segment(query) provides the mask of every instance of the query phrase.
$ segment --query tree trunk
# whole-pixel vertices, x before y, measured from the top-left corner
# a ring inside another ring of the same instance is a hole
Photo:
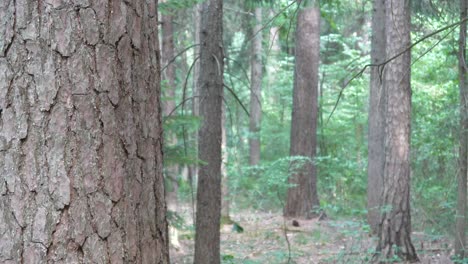
[[[462,259],[466,257],[465,249],[466,245],[466,217],[467,187],[468,139],[468,84],[466,58],[466,38],[467,24],[465,20],[460,26],[459,41],[459,77],[460,99],[460,113],[461,117],[460,124],[461,129],[460,134],[459,166],[460,166],[458,178],[458,195],[456,221],[455,244],[454,242],[455,253],[458,259]],[[461,19],[465,19],[467,15],[468,0],[460,0],[460,5]]]
[[[253,30],[254,34],[255,34],[252,45],[251,68],[251,83],[250,106],[250,129],[249,146],[250,154],[249,162],[251,166],[256,165],[260,162],[260,138],[261,112],[261,99],[262,79],[263,75],[262,72],[262,33],[261,29],[262,25],[261,23],[262,19],[262,8],[255,8],[255,24]]]
[[[169,116],[176,107],[175,100],[175,92],[176,88],[175,83],[175,67],[174,62],[170,62],[173,58],[175,54],[174,40],[173,19],[173,15],[161,15],[162,27],[161,61],[163,66],[166,66],[165,70],[161,72],[162,78],[164,96],[166,99],[162,108],[164,116]],[[171,179],[172,185],[173,186],[170,192],[166,192],[168,204],[177,206],[177,193],[178,185],[177,181],[178,171],[178,166],[175,164],[165,164],[165,176]],[[170,132],[165,131],[165,144],[170,145],[177,145],[177,137],[173,134],[166,134]]]
[[[409,49],[402,55],[385,65],[385,85],[387,97],[386,104],[385,148],[386,155],[384,169],[384,187],[381,206],[382,211],[379,229],[379,239],[374,260],[380,263],[399,258],[403,261],[418,261],[417,255],[411,240],[410,187],[410,132],[411,110],[411,88],[410,84],[411,56]],[[386,22],[385,26],[387,34],[386,43],[386,52],[390,57],[409,47],[410,43],[410,0],[388,1],[386,3]]]
[[[268,100],[270,104],[278,104],[280,101],[278,94],[275,92],[274,88],[276,80],[277,80],[276,75],[280,67],[278,63],[280,59],[281,47],[279,41],[280,35],[280,28],[272,25],[269,31],[269,40],[268,49],[266,50],[267,58],[266,68],[267,74],[266,73],[267,80],[267,84],[266,88],[269,95],[271,95],[264,99]],[[268,15],[273,18],[275,14],[271,8]]]
[[[368,222],[373,233],[377,234],[381,211],[379,207],[383,188],[383,179],[385,159],[384,138],[385,140],[385,89],[383,77],[381,73],[382,67],[372,67],[371,70],[370,84],[368,134],[368,179],[367,194],[368,202],[367,206],[368,210]],[[385,23],[385,0],[374,0],[373,7],[372,26],[371,63],[376,64],[383,63],[386,58],[385,46],[386,42]]]
[[[169,263],[166,215],[162,169],[159,58],[157,0],[148,3],[115,1],[98,5],[93,1],[75,1],[74,5],[66,1],[20,1],[4,0],[0,6],[0,13],[7,23],[0,23],[0,110],[0,167],[4,169],[0,177],[0,263]]]
[[[222,162],[221,166],[222,186],[222,195],[221,216],[222,222],[229,222],[230,218],[230,207],[229,186],[228,175],[227,171],[228,153],[227,145],[226,122],[226,107],[224,104],[222,107],[223,112],[222,113]]]
[[[222,111],[223,83],[223,45],[222,0],[209,0],[203,3],[200,41],[201,45],[199,86],[200,90],[200,114],[203,119],[199,133],[199,159],[204,162],[199,169],[197,202],[195,252],[194,263],[199,264],[213,263],[212,264],[220,263],[220,222],[221,200],[221,177]]]
[[[309,2],[308,6],[303,0],[303,5],[299,11],[297,19],[296,40],[296,58],[295,75],[293,97],[293,106],[291,130],[291,139],[290,156],[304,156],[311,159],[315,158],[316,152],[316,139],[317,117],[318,101],[317,103],[318,83],[319,49],[320,45],[320,9]],[[295,217],[309,218],[314,216],[313,210],[319,208],[319,201],[316,188],[316,168],[313,162],[307,162],[300,171],[290,177],[289,183],[297,185],[288,189],[287,200],[284,210],[284,216]]]

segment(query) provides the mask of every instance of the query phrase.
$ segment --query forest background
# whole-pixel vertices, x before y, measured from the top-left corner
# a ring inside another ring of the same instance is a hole
[[[290,174],[290,141],[293,94],[296,17],[299,8],[295,1],[258,2],[254,1],[224,1],[224,72],[223,123],[225,138],[223,142],[223,186],[224,216],[228,218],[245,209],[280,213],[284,206]],[[329,0],[320,2],[320,58],[318,92],[317,153],[313,161],[317,169],[317,192],[320,199],[320,209],[333,219],[353,219],[365,223],[367,215],[367,185],[369,89],[369,69],[361,71],[370,62],[371,44],[371,25],[373,1],[366,0],[346,1]],[[412,48],[411,81],[412,100],[411,121],[411,211],[413,229],[433,236],[453,237],[456,211],[460,124],[460,111],[458,57],[458,27],[451,27],[420,42]],[[199,70],[197,45],[200,1],[163,1],[159,6],[162,17],[162,77],[165,141],[165,164],[166,186],[170,203],[193,204],[196,196],[196,165],[202,163],[197,154],[197,133],[200,123],[197,102],[196,79]],[[459,1],[431,0],[411,1],[411,37],[413,42],[441,28],[459,21]],[[261,35],[261,95],[258,99],[261,105],[261,124],[258,131],[253,131],[251,122],[252,61],[254,40]],[[252,138],[260,138],[260,160],[253,166],[249,144]],[[170,211],[170,224],[176,225],[178,217]],[[173,49],[165,50],[166,41],[173,42]]]

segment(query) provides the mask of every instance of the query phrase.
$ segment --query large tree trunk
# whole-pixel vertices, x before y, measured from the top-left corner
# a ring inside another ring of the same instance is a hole
[[[175,67],[174,62],[171,61],[175,55],[173,21],[173,15],[161,15],[162,28],[161,63],[167,68],[161,73],[164,96],[167,99],[163,102],[163,106],[162,108],[164,116],[167,117],[173,112],[176,106],[175,101],[175,92],[176,88],[175,83]],[[177,194],[178,184],[177,180],[178,172],[178,166],[175,164],[165,164],[165,168],[164,170],[166,178],[171,182],[172,189],[166,193],[168,199],[169,205],[177,206]],[[165,131],[165,145],[177,145],[177,138],[175,134],[166,134],[170,132]]]
[[[251,83],[250,106],[250,129],[249,146],[250,154],[249,161],[250,165],[257,165],[260,161],[260,138],[261,112],[261,104],[262,76],[263,78],[262,69],[263,68],[262,61],[262,33],[261,29],[262,25],[261,23],[262,19],[262,8],[255,8],[255,24],[253,30],[254,34],[255,34],[252,45],[251,68]]]
[[[418,260],[411,238],[410,193],[410,135],[411,107],[410,64],[411,58],[410,49],[400,56],[387,64],[385,68],[385,86],[387,94],[386,107],[385,147],[384,188],[381,207],[382,211],[379,229],[379,240],[374,261],[384,262],[397,257],[404,261],[414,261]],[[392,56],[408,48],[410,44],[410,0],[386,0],[386,30],[387,34],[386,43],[387,55]]]
[[[94,1],[65,1],[3,0],[0,6],[0,15],[7,23],[0,23],[0,113],[0,167],[4,169],[0,177],[0,263],[169,263],[167,230],[162,170],[159,61],[157,0],[146,3],[114,1],[99,4]]]
[[[295,75],[293,97],[293,106],[291,130],[291,139],[290,156],[304,156],[314,160],[316,153],[316,136],[318,101],[317,103],[318,83],[319,49],[320,45],[320,11],[317,4],[316,6],[311,3],[302,3],[304,4],[299,11],[297,19],[296,40],[296,57]],[[313,162],[308,162],[301,170],[290,177],[289,183],[297,185],[288,189],[287,200],[284,210],[284,216],[309,218],[314,216],[313,210],[319,208],[319,201],[316,188],[316,168]]]
[[[204,162],[199,169],[197,200],[195,255],[194,263],[199,264],[213,263],[212,264],[220,263],[220,221],[221,199],[221,175],[222,113],[223,81],[223,61],[222,0],[209,0],[203,3],[200,41],[201,45],[200,64],[200,114],[203,119],[199,133],[199,158]]]
[[[377,234],[380,221],[380,200],[383,189],[383,179],[385,159],[384,141],[385,137],[385,89],[383,77],[381,73],[382,67],[371,67],[370,85],[369,108],[368,143],[368,179],[367,194],[368,202],[367,206],[368,210],[368,221],[373,233]],[[379,64],[384,62],[386,58],[385,43],[386,45],[385,20],[385,0],[374,0],[373,6],[372,27],[371,60],[372,65]]]
[[[459,41],[459,50],[458,54],[459,58],[459,78],[460,100],[460,113],[461,117],[460,124],[461,129],[460,134],[459,172],[458,179],[458,195],[456,221],[455,244],[455,253],[460,260],[467,256],[465,251],[466,243],[466,218],[467,186],[467,176],[468,170],[467,168],[468,158],[468,84],[466,58],[466,38],[467,24],[465,20],[460,26]],[[465,19],[467,15],[468,0],[460,0],[460,5],[461,19]]]

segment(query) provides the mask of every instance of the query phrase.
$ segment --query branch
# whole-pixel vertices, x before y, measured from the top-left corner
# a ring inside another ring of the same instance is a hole
[[[266,28],[281,14],[285,11],[290,7],[299,1],[295,0],[288,5],[282,9],[271,18],[257,31],[253,33],[252,37],[248,40],[245,42],[249,42],[253,40],[256,36],[258,34]]]
[[[225,84],[222,85],[233,95],[236,100],[241,106],[247,115],[248,116],[250,117],[250,115],[248,111],[242,102],[236,94],[230,87]]]
[[[425,40],[446,30],[459,25],[464,22],[468,20],[468,18],[464,19],[439,29],[424,36],[415,42],[413,43],[403,50],[385,61],[379,64],[368,64],[364,66],[361,70],[345,83],[345,84],[341,89],[336,102],[329,116],[325,125],[327,125],[329,121],[334,113],[338,105],[343,93],[344,89],[354,80],[360,77],[365,71],[369,67],[378,67],[383,73],[383,67],[390,62],[407,52],[420,43]],[[436,45],[441,42],[439,41]],[[420,59],[421,57],[417,58]]]
[[[191,45],[187,47],[178,53],[170,60],[169,61],[165,66],[161,68],[161,72],[162,72],[172,63],[181,55],[190,49],[196,47],[196,46],[200,46],[200,44],[194,44],[192,45]]]

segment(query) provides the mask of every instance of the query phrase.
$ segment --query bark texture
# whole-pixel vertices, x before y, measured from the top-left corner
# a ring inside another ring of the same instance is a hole
[[[313,159],[316,154],[316,139],[317,117],[318,104],[317,100],[318,90],[318,68],[319,64],[320,30],[320,12],[318,7],[312,6],[301,7],[298,13],[296,35],[295,77],[293,95],[293,106],[291,130],[291,139],[290,156],[304,156]],[[284,216],[307,218],[315,216],[313,210],[319,208],[319,201],[316,188],[317,183],[316,168],[312,162],[308,162],[298,173],[290,176],[289,184],[294,184],[297,186],[289,188],[284,212]]]
[[[199,157],[204,163],[199,168],[197,199],[196,231],[195,244],[195,255],[194,264],[213,264],[220,263],[220,224],[221,202],[221,173],[222,117],[223,77],[223,61],[222,0],[209,0],[203,3],[201,19],[200,41],[201,45],[199,82],[200,86],[200,114],[203,120],[199,132]]]
[[[0,263],[169,263],[167,231],[162,171],[160,103],[159,98],[159,47],[157,31],[157,1],[111,1],[85,0],[66,1],[2,0],[0,6],[0,169]]]
[[[379,207],[383,189],[383,179],[385,159],[384,138],[385,140],[385,92],[384,77],[382,74],[382,67],[371,67],[370,83],[368,141],[368,179],[367,194],[368,202],[367,206],[368,210],[368,221],[373,233],[377,234],[381,211]],[[373,5],[372,28],[371,53],[371,64],[379,64],[384,62],[386,58],[386,54],[385,47],[386,43],[385,22],[385,0],[374,0]]]
[[[410,135],[411,107],[410,64],[411,58],[410,49],[386,65],[385,80],[387,99],[386,107],[385,148],[384,188],[381,207],[382,213],[379,229],[379,240],[374,261],[382,263],[398,257],[403,261],[413,262],[418,260],[411,238],[410,191]],[[386,43],[387,54],[391,56],[400,52],[409,47],[410,43],[410,0],[386,0],[386,30],[387,34]]]
[[[459,78],[460,100],[460,113],[461,117],[460,124],[461,129],[460,134],[459,172],[458,179],[458,193],[455,240],[454,247],[457,258],[462,259],[466,256],[466,213],[467,191],[468,158],[468,84],[466,58],[466,38],[467,24],[465,20],[460,26],[459,39],[459,49],[458,53],[459,59]],[[467,17],[468,0],[460,0],[461,20]]]
[[[262,70],[263,66],[262,61],[262,33],[261,29],[262,25],[262,8],[255,8],[255,23],[253,29],[254,34],[256,34],[253,39],[252,47],[251,66],[251,83],[250,106],[250,123],[249,128],[250,132],[249,143],[249,161],[250,165],[257,165],[260,161],[260,144],[261,108],[261,104],[262,76],[263,78]]]

